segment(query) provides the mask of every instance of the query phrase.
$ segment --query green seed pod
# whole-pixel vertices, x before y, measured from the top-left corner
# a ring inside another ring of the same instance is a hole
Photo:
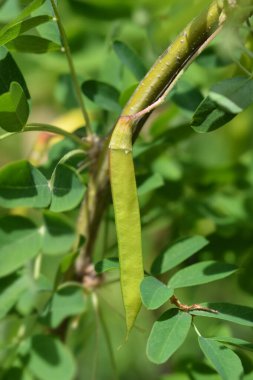
[[[120,119],[114,132],[110,144],[110,177],[116,224],[119,252],[121,287],[126,316],[127,334],[128,335],[134,323],[141,306],[140,289],[140,284],[144,276],[142,256],[141,229],[139,207],[132,153],[132,145],[131,140],[132,134],[132,130],[130,122],[123,119]]]

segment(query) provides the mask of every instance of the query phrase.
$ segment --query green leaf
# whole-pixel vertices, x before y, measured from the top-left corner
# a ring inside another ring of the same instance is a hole
[[[153,362],[157,364],[163,363],[170,358],[170,357],[183,343],[186,338],[188,333],[191,326],[191,316],[187,313],[182,312],[175,308],[167,311],[155,322],[151,331],[150,335],[148,339],[147,348],[147,355],[149,359]]]
[[[243,373],[243,368],[240,360],[238,356],[231,350],[225,346],[221,344],[210,339],[205,338],[201,337],[198,337],[200,347],[203,352],[207,358],[213,365],[223,380],[237,380],[242,379]]]
[[[202,133],[212,131],[222,126],[234,118],[239,113],[248,107],[253,101],[253,80],[243,77],[237,77],[235,78],[227,79],[218,83],[211,89],[209,94],[200,104],[193,115],[192,126],[195,131]]]
[[[239,285],[241,289],[251,295],[253,294],[253,278],[252,274],[253,260],[253,248],[249,249],[247,253],[243,255],[240,261],[240,269],[238,272],[237,280]],[[244,208],[244,199],[242,199],[243,205]]]
[[[0,277],[6,276],[22,266],[37,255],[41,247],[41,237],[36,226],[29,219],[19,216],[10,215],[0,218],[0,244],[1,248],[0,253]]]
[[[10,86],[10,91],[0,95],[0,127],[5,130],[9,132],[17,132],[22,130],[26,123],[29,115],[29,106],[24,92],[20,84],[16,82],[12,82]]]
[[[87,80],[82,85],[82,90],[84,94],[91,100],[103,109],[108,111],[119,112],[122,110],[119,104],[119,98],[120,94],[118,90],[114,87],[106,83],[94,80]]]
[[[0,95],[9,91],[10,86],[12,82],[16,82],[20,84],[27,98],[30,98],[30,95],[26,85],[25,80],[19,68],[11,55],[5,47],[0,47]]]
[[[228,56],[228,55],[221,51],[217,51],[217,49],[215,49],[215,46],[210,46],[210,45],[196,58],[195,62],[199,65],[209,69],[227,66],[228,65],[232,63],[233,61],[232,57]]]
[[[64,164],[68,162],[69,163],[74,166],[74,164],[72,162],[73,157],[75,160],[78,157],[83,156],[87,156],[87,153],[82,149],[74,149],[72,150],[67,152],[60,160],[58,164]]]
[[[171,93],[171,100],[178,106],[184,110],[188,112],[192,112],[196,109],[203,99],[203,97],[199,89],[188,82],[183,80],[180,80],[174,89]]]
[[[17,23],[18,24],[11,25],[7,25],[3,28],[0,31],[0,45],[4,45],[12,40],[16,38],[20,35],[33,28],[34,28],[39,25],[47,22],[51,20],[51,17],[46,15],[42,15],[44,16],[39,16],[27,19]]]
[[[57,142],[50,147],[49,148],[47,154],[47,161],[42,165],[44,166],[40,167],[43,172],[47,178],[51,177],[52,174],[55,168],[59,161],[59,157],[62,157],[69,152],[77,147],[76,143],[70,139],[64,138],[64,139]]]
[[[18,300],[21,295],[26,289],[28,285],[28,282],[26,277],[22,276],[22,277],[16,275],[13,275],[3,278],[0,279],[0,287],[1,291],[0,296],[0,318],[3,318],[15,304]]]
[[[226,344],[234,346],[237,348],[253,352],[253,343],[246,341],[242,339],[231,337],[213,337],[209,339],[211,339],[225,344]]]
[[[107,258],[100,261],[95,264],[95,269],[97,273],[103,273],[111,270],[120,269],[119,263],[119,259],[116,257],[110,257],[112,258]]]
[[[2,373],[2,378],[5,380],[13,380],[11,379],[20,380],[32,380],[30,376],[23,368],[19,367],[17,365],[7,369],[3,372]]]
[[[38,169],[34,167],[27,161],[23,160],[9,164],[0,169],[0,206],[9,208],[16,207],[30,207],[39,208],[46,207],[50,204],[51,198],[50,190],[46,179]]]
[[[195,310],[190,313],[193,315],[214,318],[224,320],[243,325],[248,326],[253,326],[253,308],[245,306],[235,304],[225,303],[204,303],[200,305],[219,311],[215,314],[208,312]]]
[[[59,271],[61,274],[65,274],[72,266],[73,268],[74,263],[77,258],[78,254],[78,252],[72,252],[67,254],[62,258],[59,269]],[[83,244],[85,240],[84,239],[80,239],[80,242],[81,240]],[[81,246],[81,244],[79,241],[79,246]]]
[[[57,291],[52,297],[43,313],[42,317],[42,321],[50,326],[50,327],[55,328],[68,317],[79,315],[86,310],[86,304],[84,291],[80,285],[74,285],[64,284],[64,286],[57,290]]]
[[[163,305],[173,294],[173,289],[166,286],[166,285],[155,278],[151,276],[146,276],[143,280],[140,286],[141,294],[142,301],[146,308],[151,310],[156,309]]]
[[[187,374],[183,372],[179,371],[177,372],[172,374],[166,375],[161,376],[163,377],[159,377],[159,380],[189,380],[189,378],[188,374]],[[196,379],[194,378],[194,380],[198,380]],[[212,379],[211,379],[209,380],[214,380]]]
[[[61,44],[61,40],[60,33],[57,23],[58,22],[48,22],[50,23],[45,23],[38,26],[36,29],[41,37],[46,38],[58,44]],[[46,1],[41,7],[33,12],[33,16],[48,15],[52,17],[55,17],[51,2],[50,1]]]
[[[42,244],[42,249],[43,253],[50,255],[56,255],[60,254],[61,255],[70,251],[75,241],[76,237],[75,229],[73,227],[70,223],[67,218],[62,215],[53,213],[49,211],[44,211],[43,215],[44,217],[44,225],[45,231],[44,229]]]
[[[187,379],[185,380],[221,380],[220,376],[218,374],[211,366],[202,360],[200,362],[200,359],[198,355],[194,361],[193,356],[189,356],[188,360],[185,360],[183,364],[183,369],[184,367],[187,374]],[[166,379],[169,380],[171,379]]]
[[[204,261],[187,267],[177,272],[173,275],[169,281],[168,285],[173,288],[180,288],[208,283],[214,281],[225,278],[234,273],[238,269],[235,265],[214,261]]]
[[[201,236],[195,235],[197,236],[186,237],[181,239],[177,241],[173,244],[164,252],[158,256],[155,260],[152,265],[151,272],[155,274],[160,274],[164,273],[173,268],[199,251],[204,247],[209,244],[208,240]]]
[[[147,71],[146,67],[142,61],[134,51],[127,46],[124,42],[120,41],[114,41],[113,46],[113,48],[118,57],[124,65],[128,67],[131,72],[135,75],[136,79],[141,80],[145,75]]]
[[[84,143],[82,141],[78,136],[72,133],[70,133],[63,129],[58,127],[47,124],[34,123],[32,124],[28,124],[23,128],[22,133],[26,132],[30,132],[34,131],[39,132],[37,131],[49,132],[58,135],[66,137],[71,140],[77,145],[86,151],[87,147],[88,146]],[[2,135],[0,135],[0,140],[7,138],[20,132],[22,131],[17,131],[19,132],[6,133]]]
[[[144,194],[148,193],[164,185],[164,181],[162,176],[158,173],[155,173],[155,174],[151,176],[138,187],[138,195],[140,196]]]
[[[156,173],[159,173],[162,177],[168,181],[179,181],[182,179],[183,173],[182,167],[179,161],[176,159],[172,157],[169,158],[163,155],[157,159],[152,161],[152,171]]]
[[[23,20],[28,17],[31,13],[41,6],[45,1],[46,0],[32,0],[34,1],[30,1],[28,5],[19,13],[18,17],[16,17],[13,21],[13,23],[16,23]]]
[[[56,100],[65,108],[63,109],[68,109],[70,110],[79,106],[77,101],[72,83],[72,79],[70,75],[71,74],[60,74],[57,79],[57,82],[55,86],[54,93]]]
[[[137,87],[138,87],[138,83],[135,83],[131,85],[121,92],[119,100],[119,103],[122,108],[125,106],[132,95]]]
[[[68,380],[73,380],[76,370],[75,361],[67,347],[63,345],[63,343],[57,339],[51,336],[41,335],[34,335],[30,340],[29,360],[27,365],[28,369],[32,372],[34,376],[41,380],[55,379]]]
[[[130,4],[121,3],[119,7],[118,2],[96,2],[95,4],[93,0],[86,1],[78,0],[74,0],[69,3],[71,7],[78,15],[82,14],[89,18],[103,20],[112,20],[117,19],[124,17],[128,17],[132,14],[132,10]]]
[[[48,278],[43,275],[39,274],[39,275],[36,279],[32,277],[33,275],[31,270],[28,278],[26,290],[23,293],[19,299],[16,306],[17,311],[22,315],[25,316],[31,315],[35,310],[39,311],[43,309],[48,301],[53,291],[54,285]],[[35,271],[36,269],[36,263],[35,265]]]
[[[30,35],[21,35],[16,38],[7,44],[8,49],[18,51],[18,52],[29,53],[42,54],[47,52],[58,51],[61,49],[61,46],[47,39],[38,36]]]
[[[85,187],[82,182],[81,178],[75,170],[71,167],[65,164],[58,164],[55,170],[52,175],[50,182],[50,186],[52,190],[52,202],[50,206],[50,210],[56,212],[61,212],[73,209],[78,206],[82,199],[84,195],[85,191]]]

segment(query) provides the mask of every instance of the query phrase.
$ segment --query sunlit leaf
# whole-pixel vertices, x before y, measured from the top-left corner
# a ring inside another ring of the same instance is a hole
[[[58,164],[51,178],[52,200],[50,207],[50,210],[56,212],[61,212],[65,211],[70,210],[78,206],[82,199],[84,195],[85,191],[85,187],[80,177],[76,171],[71,167],[65,164]]]
[[[34,335],[29,341],[30,345],[29,356],[29,360],[27,366],[34,375],[41,380],[47,380],[50,378],[54,379],[69,380],[73,379],[76,371],[74,358],[67,347],[59,340],[51,336],[43,335]]]
[[[20,84],[27,98],[30,98],[29,92],[26,85],[25,80],[19,68],[14,60],[12,56],[5,47],[0,47],[0,95],[9,91],[10,86],[12,82],[16,82]]]
[[[19,13],[18,17],[16,17],[13,21],[13,23],[16,23],[25,19],[34,11],[40,7],[45,1],[46,0],[32,0],[34,1],[30,1],[28,5]]]
[[[16,215],[10,216],[1,217],[0,222],[0,244],[1,248],[0,253],[0,277],[6,276],[19,268],[37,255],[41,247],[41,237],[36,226],[29,219]]]
[[[187,259],[207,245],[209,243],[207,239],[201,236],[195,235],[197,236],[186,237],[179,240],[174,243],[164,252],[157,257],[153,263],[151,269],[152,273],[157,274],[165,273],[167,271],[173,268],[182,262]]]
[[[33,207],[38,208],[47,207],[51,200],[51,195],[47,180],[38,169],[34,167],[27,161],[24,160],[11,163],[5,166],[0,169],[0,206],[9,208],[14,207]]]
[[[182,312],[177,309],[170,309],[163,314],[154,324],[149,337],[147,345],[147,355],[150,360],[154,363],[159,364],[163,363],[170,358],[170,357],[183,343],[188,333],[191,326],[191,316],[187,313]]]
[[[229,276],[234,273],[238,268],[234,265],[220,262],[212,261],[205,261],[198,263],[194,264],[180,270],[173,275],[169,281],[168,285],[173,288],[178,288],[198,285],[203,284],[222,279]]]
[[[67,138],[64,138],[64,139],[57,142],[51,146],[49,147],[47,160],[40,168],[44,174],[47,178],[50,178],[55,168],[59,161],[59,157],[62,157],[69,152],[76,148],[77,148],[77,146],[74,141]]]
[[[47,52],[58,51],[61,49],[61,46],[47,39],[38,36],[32,35],[21,35],[16,38],[7,44],[8,49],[18,51],[18,52],[29,53],[42,54]]]
[[[58,44],[61,44],[61,40],[60,33],[57,23],[58,22],[50,22],[39,25],[36,29],[41,37],[48,39]],[[45,1],[42,6],[41,6],[31,14],[34,16],[40,16],[45,14],[54,17],[54,12],[50,1]]]
[[[214,314],[209,312],[197,310],[192,311],[191,314],[198,316],[202,316],[224,320],[243,325],[248,326],[253,326],[253,308],[246,306],[234,304],[226,303],[203,303],[202,305],[218,311],[218,313]]]
[[[0,97],[0,127],[8,132],[17,132],[22,130],[26,123],[29,115],[29,106],[24,92],[20,84],[16,82],[12,82],[10,86],[9,92],[3,93]]]
[[[98,273],[102,273],[116,269],[118,269],[120,268],[119,263],[119,259],[116,257],[112,257],[110,258],[106,258],[96,263],[95,268],[96,272]]]
[[[91,100],[103,109],[109,111],[120,112],[121,108],[119,104],[119,98],[120,94],[118,90],[113,86],[106,83],[94,80],[87,80],[82,85],[82,90],[85,95]]]
[[[239,113],[248,107],[253,101],[253,80],[243,77],[234,77],[236,78],[227,79],[218,83],[211,89],[209,94],[200,104],[196,110],[192,122],[192,126],[195,131],[202,133],[214,130],[224,125],[234,118]]]
[[[39,16],[27,19],[16,24],[10,26],[6,26],[0,30],[0,46],[5,44],[18,37],[18,36],[35,27],[46,22],[50,21],[51,17],[45,15],[43,16]]]
[[[173,289],[168,287],[163,283],[155,278],[151,276],[146,276],[143,280],[140,286],[141,294],[142,301],[145,307],[150,310],[158,308],[166,302],[173,294]]]
[[[86,308],[85,295],[83,289],[78,285],[63,284],[65,285],[63,286],[54,293],[42,315],[42,321],[46,324],[53,328],[56,328],[63,321],[68,317],[78,315],[84,312]]]
[[[44,217],[44,229],[42,245],[42,249],[44,253],[50,255],[54,255],[66,253],[70,250],[74,243],[76,239],[76,233],[74,228],[66,218],[62,215],[47,211],[44,211],[43,215]]]
[[[235,380],[242,379],[243,373],[243,368],[240,360],[238,356],[231,350],[222,344],[207,338],[199,337],[199,341],[200,347],[203,352],[207,358],[213,365],[223,380]]]
[[[242,339],[231,337],[212,337],[211,339],[225,344],[228,345],[234,346],[234,347],[253,352],[253,343],[250,342]]]
[[[0,287],[1,291],[0,296],[0,318],[3,318],[15,304],[18,300],[20,296],[26,289],[28,285],[28,283],[26,277],[24,276],[11,275],[0,279]]]

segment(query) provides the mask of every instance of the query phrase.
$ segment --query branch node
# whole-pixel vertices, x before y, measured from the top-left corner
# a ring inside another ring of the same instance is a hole
[[[218,314],[218,311],[207,307],[201,306],[203,305],[197,304],[187,305],[180,302],[178,298],[174,295],[170,298],[170,302],[176,306],[182,311],[187,312],[199,310],[200,311],[206,311],[211,313]]]

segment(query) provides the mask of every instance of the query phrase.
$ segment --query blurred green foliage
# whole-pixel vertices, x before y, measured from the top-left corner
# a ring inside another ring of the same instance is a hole
[[[230,278],[215,283],[177,290],[177,296],[188,304],[205,301],[252,305],[253,282],[252,277],[253,252],[252,247],[253,225],[253,108],[252,104],[222,128],[210,133],[198,134],[190,126],[192,116],[200,102],[209,94],[210,88],[218,82],[236,76],[249,76],[253,69],[252,46],[252,27],[244,24],[236,32],[225,29],[210,46],[188,69],[164,106],[156,110],[145,126],[134,147],[135,162],[142,220],[145,270],[149,272],[154,259],[178,238],[193,235],[203,235],[211,242],[178,268],[204,260],[218,260],[239,266],[239,271]],[[123,342],[124,324],[117,269],[106,274],[106,285],[96,290],[95,295],[88,295],[82,305],[78,286],[68,283],[54,292],[76,257],[70,248],[66,254],[64,247],[73,241],[73,229],[77,221],[77,210],[63,209],[64,215],[57,221],[48,210],[43,214],[37,210],[17,209],[12,212],[31,218],[37,226],[47,228],[46,238],[51,245],[60,224],[68,237],[57,232],[57,243],[63,250],[63,254],[48,246],[40,261],[40,276],[34,276],[34,264],[29,264],[23,271],[0,279],[0,315],[7,315],[0,323],[0,380],[63,379],[86,379],[157,380],[183,380],[218,379],[219,375],[205,362],[192,332],[187,338],[185,343],[168,362],[159,367],[149,362],[145,353],[146,342],[153,322],[165,309],[153,312],[142,310],[134,330],[127,343]],[[149,68],[184,26],[209,2],[201,0],[187,2],[180,0],[67,0],[57,2],[68,38],[79,80],[83,85],[85,103],[92,120],[92,128],[100,136],[106,136],[144,71]],[[31,97],[29,122],[47,123],[77,106],[64,53],[59,48],[60,39],[55,21],[51,21],[35,28],[32,35],[49,41],[60,51],[37,54],[17,52],[12,44],[8,46],[24,76]],[[110,202],[101,225],[95,247],[94,262],[117,255],[117,249],[112,206]],[[26,134],[1,141],[0,160],[1,166],[14,160],[29,158],[38,134]],[[212,319],[196,318],[199,330],[207,336],[235,336],[252,341],[253,335],[249,328]],[[56,164],[69,150],[77,147],[65,139],[49,148],[46,162],[39,164],[46,178],[50,179]],[[0,25],[4,25],[15,18],[30,0],[0,0]],[[237,351],[245,370],[244,380],[253,379],[252,353]],[[125,61],[119,50],[123,45],[138,57],[139,67]],[[60,164],[80,185],[78,202],[84,192],[84,187],[72,171],[72,161],[69,166]],[[31,15],[53,14],[48,0]],[[52,329],[67,345],[45,333],[45,328]],[[66,312],[65,294],[71,295],[67,302],[75,310],[73,314]],[[25,250],[15,235],[12,242],[16,250]],[[57,329],[58,323],[71,316],[63,331]],[[2,228],[8,210],[0,208]],[[87,182],[88,173],[84,169],[81,173],[83,183]],[[160,280],[167,282],[168,273],[159,276]],[[101,85],[98,98],[93,87]],[[5,250],[9,256],[10,247],[1,246],[0,250]],[[68,129],[68,123],[63,121],[62,127]],[[76,127],[80,127],[80,120],[76,119]],[[29,250],[22,254],[29,256]]]

